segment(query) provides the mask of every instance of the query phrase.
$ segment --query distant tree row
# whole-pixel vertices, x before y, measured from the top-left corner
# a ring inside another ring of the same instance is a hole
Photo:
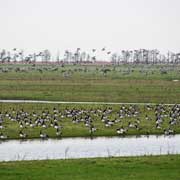
[[[140,63],[149,64],[166,63],[180,63],[180,53],[174,53],[169,51],[167,54],[161,54],[157,49],[151,50],[141,49],[139,50],[123,50],[119,53],[113,53],[111,57],[111,61],[113,64],[128,63]]]
[[[91,52],[80,51],[82,49],[78,48],[74,51],[75,52],[67,50],[64,52],[62,57],[60,57],[59,51],[55,57],[53,57],[51,52],[47,49],[44,50],[36,53],[35,52],[30,54],[25,54],[23,50],[19,50],[15,48],[13,50],[9,51],[4,49],[0,50],[0,63],[14,63],[18,62],[25,63],[33,63],[40,62],[47,63],[51,62],[64,63],[93,63],[101,61],[103,61],[103,59],[97,59],[97,55],[98,51],[94,49],[93,48]],[[113,53],[110,52],[112,51],[107,51],[105,47],[100,50],[107,55],[109,63],[110,62],[116,65],[124,63],[124,64],[129,63],[136,63],[136,64],[140,63],[149,64],[166,63],[170,63],[175,64],[180,63],[180,53],[169,52],[166,54],[159,53],[161,52],[156,49],[152,50],[143,49],[135,50],[123,50],[119,52]]]

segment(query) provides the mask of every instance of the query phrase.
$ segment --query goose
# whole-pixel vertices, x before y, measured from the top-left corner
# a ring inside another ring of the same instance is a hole
[[[164,135],[168,135],[166,136],[174,134],[174,130],[170,129],[164,129]]]
[[[116,129],[117,134],[122,135],[126,133],[127,131],[127,129],[123,128],[123,126],[120,128]]]
[[[33,117],[37,117],[37,115],[34,111],[32,114]]]
[[[140,124],[140,119],[138,117],[135,122],[138,124]]]
[[[35,124],[33,123],[32,122],[32,121],[30,121],[29,126],[33,128],[34,126],[35,128]]]
[[[9,117],[9,113],[6,112],[5,116],[8,117]]]
[[[123,119],[124,117],[123,113],[122,115],[121,113],[119,116],[120,119]]]
[[[57,113],[54,113],[54,116],[55,118],[59,116],[58,115]]]
[[[72,114],[67,114],[68,119],[69,118],[73,116]]]
[[[106,120],[105,123],[105,127],[110,127],[112,125],[110,125],[108,120]]]
[[[10,118],[10,121],[15,121],[15,119],[12,115]]]
[[[20,128],[24,128],[24,126],[22,122],[22,120],[19,125]]]
[[[57,122],[55,122],[53,126],[55,129],[59,129],[59,126]]]
[[[53,120],[56,124],[58,121],[58,120],[55,116]]]
[[[62,131],[58,128],[57,130],[56,128],[56,136],[61,136],[62,135]]]
[[[66,116],[62,115],[61,114],[61,118],[64,118]]]
[[[116,118],[115,118],[114,122],[116,123],[121,122],[121,120]]]
[[[12,112],[14,115],[15,113],[15,111],[13,107]]]
[[[108,121],[108,124],[111,126],[113,126],[115,122],[116,121]]]
[[[9,136],[3,135],[2,131],[0,134],[0,139],[7,139],[8,137]]]
[[[89,131],[91,135],[97,130],[94,126],[95,125],[90,125]]]
[[[58,111],[54,106],[53,111],[54,113],[58,113]]]
[[[89,129],[89,132],[92,133],[94,133],[97,129],[93,126],[95,125],[91,125]]]
[[[76,116],[72,118],[72,123],[75,123],[73,124],[77,123],[76,119],[77,121],[77,117]]]
[[[173,119],[169,121],[170,126],[171,125],[175,125],[177,122],[177,120],[175,119]]]
[[[51,119],[50,121],[50,127],[53,127],[54,125],[54,123]]]
[[[86,121],[85,124],[86,127],[89,127],[90,126],[90,122],[88,121]]]
[[[92,52],[95,52],[96,50],[97,49],[92,49]]]
[[[42,116],[46,116],[47,114],[43,109],[42,114]]]
[[[158,124],[156,124],[156,129],[161,129],[160,125]]]
[[[97,109],[98,114],[99,113],[102,113],[102,110],[101,109]]]
[[[157,119],[156,122],[156,124],[160,124],[164,121],[161,119]]]
[[[43,122],[41,126],[44,128],[47,128],[47,125],[44,123]]]
[[[46,133],[42,133],[42,131],[40,131],[40,138],[44,139],[49,137],[48,136]]]
[[[130,121],[128,124],[129,129],[130,128],[136,128],[137,125],[136,124],[132,124]]]
[[[147,114],[146,113],[145,119],[148,120],[149,120],[149,118]]]
[[[26,123],[24,124],[28,126],[29,125],[29,121],[27,120],[23,121]]]
[[[21,131],[19,133],[19,137],[22,138],[26,138],[27,136],[27,134],[26,134]]]
[[[4,127],[0,122],[0,129],[3,129]]]
[[[170,129],[169,128],[169,132],[170,134],[174,134],[175,133],[174,130]]]
[[[0,113],[0,123],[3,123],[2,113],[1,115]]]

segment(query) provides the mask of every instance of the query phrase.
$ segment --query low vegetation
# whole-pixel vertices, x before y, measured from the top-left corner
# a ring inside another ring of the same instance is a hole
[[[179,65],[131,65],[109,66],[94,66],[92,65],[88,66],[78,65],[74,66],[70,65],[61,66],[45,65],[2,65],[0,67],[0,99],[23,99],[63,101],[82,101],[115,102],[143,102],[166,103],[180,103],[180,76]]]
[[[180,173],[179,169],[180,165],[180,155],[168,155],[166,156],[158,156],[138,157],[116,158],[100,158],[88,159],[66,160],[54,160],[32,161],[10,162],[4,162],[0,163],[0,179],[3,180],[37,180],[50,180],[62,179],[71,180],[85,180],[122,180],[141,180],[139,179],[148,180],[176,180],[180,179]]]

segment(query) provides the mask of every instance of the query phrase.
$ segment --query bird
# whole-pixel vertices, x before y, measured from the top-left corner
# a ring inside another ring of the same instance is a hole
[[[42,131],[40,131],[40,138],[45,139],[49,137],[46,133],[42,133]]]
[[[4,135],[1,131],[0,135],[0,139],[7,139],[9,137],[6,135]]]
[[[58,137],[62,135],[62,131],[58,128],[57,130],[56,128],[56,136]]]
[[[3,127],[2,123],[0,123],[0,129],[4,129],[4,125]]]
[[[93,55],[92,60],[96,60],[96,56],[94,56]]]
[[[119,135],[123,135],[127,132],[127,128],[126,130],[123,126],[120,128],[116,129],[117,134]]]
[[[27,134],[26,134],[21,131],[19,133],[19,137],[22,138],[26,138],[27,136]]]
[[[174,134],[174,130],[170,129],[164,129],[164,135],[168,135],[166,136]]]
[[[97,49],[92,49],[92,52],[95,52],[96,50]]]

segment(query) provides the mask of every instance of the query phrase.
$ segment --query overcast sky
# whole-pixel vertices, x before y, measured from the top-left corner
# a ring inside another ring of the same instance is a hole
[[[165,51],[169,50],[176,51],[180,51],[180,0],[0,0],[0,49],[5,48],[10,49],[14,47],[33,50],[48,48],[52,50],[73,49],[80,46],[82,49],[101,48],[105,45],[109,50],[116,51],[123,49],[129,49],[146,48],[151,49],[156,48]]]

